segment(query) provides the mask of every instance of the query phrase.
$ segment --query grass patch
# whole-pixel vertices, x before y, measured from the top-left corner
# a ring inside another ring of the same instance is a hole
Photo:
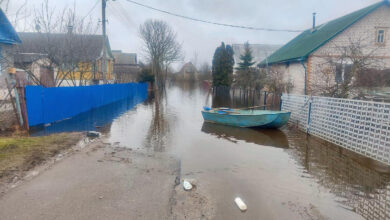
[[[81,138],[83,134],[77,133],[63,133],[61,134],[56,134],[48,136],[38,137],[0,137],[0,179],[8,177],[17,172],[21,172],[29,170],[37,165],[54,156],[61,151],[75,145]]]

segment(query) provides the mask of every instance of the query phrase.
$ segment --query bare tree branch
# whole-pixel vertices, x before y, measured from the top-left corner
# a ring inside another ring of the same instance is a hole
[[[335,43],[331,45],[329,50],[323,52],[321,56],[323,61],[317,64],[316,67],[319,71],[318,73],[314,73],[313,79],[311,83],[311,90],[313,94],[320,95],[343,98],[359,96],[360,90],[359,79],[364,78],[364,76],[370,73],[374,69],[379,70],[384,68],[384,64],[383,59],[379,56],[377,54],[379,47],[371,45],[365,35],[361,35],[359,36],[349,36],[347,44],[340,45]],[[381,82],[377,82],[378,86]]]
[[[153,20],[147,20],[139,29],[140,35],[144,42],[144,49],[146,53],[147,58],[150,62],[152,66],[152,71],[155,77],[155,89],[161,89],[165,87],[164,67],[166,67],[165,69],[173,62],[180,60],[182,56],[181,49],[181,44],[178,43],[176,39],[176,34],[167,23],[163,21]]]

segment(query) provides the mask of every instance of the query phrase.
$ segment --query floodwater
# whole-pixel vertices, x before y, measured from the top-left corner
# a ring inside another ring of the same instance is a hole
[[[216,219],[390,219],[390,169],[386,166],[333,145],[328,144],[290,128],[284,128],[280,130],[265,130],[229,127],[215,124],[204,123],[200,111],[204,105],[215,105],[215,98],[210,97],[207,88],[192,84],[170,85],[164,97],[158,100],[151,98],[133,108],[124,107],[119,114],[113,114],[110,122],[103,126],[112,143],[119,142],[121,146],[147,151],[164,152],[175,155],[181,162],[181,178],[192,178],[197,180],[199,187],[210,199],[215,211]],[[238,195],[248,206],[247,212],[240,212],[233,202]],[[230,106],[238,100],[228,100],[224,102],[218,99],[219,106]],[[51,129],[56,130],[54,125]]]

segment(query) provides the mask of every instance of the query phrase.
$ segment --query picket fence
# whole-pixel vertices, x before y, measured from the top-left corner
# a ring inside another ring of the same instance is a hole
[[[347,99],[298,95],[282,94],[282,110],[291,111],[290,123],[297,124],[299,128],[310,134],[355,152],[384,163],[390,165],[390,103],[375,102]]]

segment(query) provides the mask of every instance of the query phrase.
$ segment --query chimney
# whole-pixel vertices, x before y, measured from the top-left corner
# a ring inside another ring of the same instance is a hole
[[[313,12],[313,23],[312,30],[315,30],[316,26],[315,21],[316,23],[316,12]]]

